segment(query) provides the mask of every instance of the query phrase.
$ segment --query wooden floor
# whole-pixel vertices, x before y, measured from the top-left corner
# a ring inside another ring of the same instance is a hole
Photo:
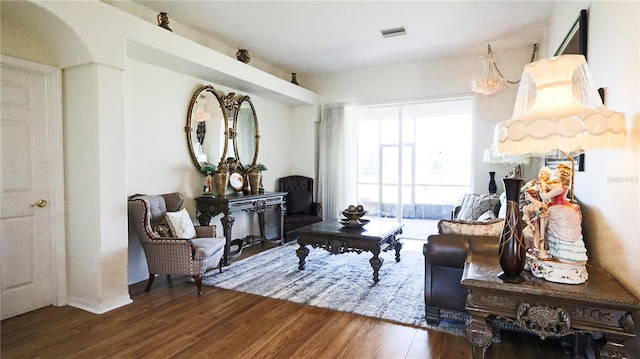
[[[472,358],[472,348],[465,338],[445,333],[389,323],[385,321],[212,287],[203,286],[203,296],[198,299],[194,284],[187,281],[188,277],[172,277],[167,280],[165,276],[157,278],[150,293],[143,293],[145,283],[137,283],[129,288],[134,303],[101,315],[96,315],[71,307],[48,307],[16,317],[1,321],[1,358],[237,358]],[[566,358],[557,340],[544,341],[532,336],[504,332],[502,343],[492,345],[487,352],[487,358]]]

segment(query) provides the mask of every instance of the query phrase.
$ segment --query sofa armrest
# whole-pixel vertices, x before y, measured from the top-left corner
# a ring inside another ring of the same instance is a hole
[[[465,260],[469,251],[477,252],[487,254],[498,254],[499,238],[491,236],[474,236],[455,234],[438,234],[429,236],[423,248],[423,253],[426,261],[434,265],[444,266],[458,268],[463,268]]]
[[[441,308],[460,312],[464,312],[467,292],[460,282],[466,258],[470,250],[485,253],[493,253],[497,257],[499,238],[494,236],[478,236],[458,234],[437,234],[429,236],[423,247],[423,252],[425,259],[425,283],[424,287],[425,315],[427,322],[434,324],[440,320]]]
[[[499,246],[499,237],[487,236],[470,236],[469,245],[469,250],[473,252],[492,255],[498,256]]]
[[[469,250],[469,236],[461,235],[440,234],[429,236],[423,247],[423,253],[425,257],[425,262],[429,264],[450,267],[463,268],[466,257]]]

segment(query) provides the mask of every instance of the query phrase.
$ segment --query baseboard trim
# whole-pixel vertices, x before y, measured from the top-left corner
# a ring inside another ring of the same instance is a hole
[[[103,314],[107,312],[118,308],[133,302],[129,295],[125,295],[105,303],[100,303],[92,301],[82,298],[71,296],[68,299],[68,305],[73,307],[87,311],[96,314]]]

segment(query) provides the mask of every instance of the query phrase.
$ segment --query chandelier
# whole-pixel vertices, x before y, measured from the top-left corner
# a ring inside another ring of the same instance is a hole
[[[495,61],[490,44],[488,44],[488,53],[480,58],[484,65],[484,69],[483,76],[480,78],[471,82],[471,90],[474,92],[486,95],[490,95],[494,93],[505,89],[508,84],[517,84],[521,81],[510,81],[504,78]],[[532,56],[530,62],[534,60],[537,49],[537,44],[534,44]]]

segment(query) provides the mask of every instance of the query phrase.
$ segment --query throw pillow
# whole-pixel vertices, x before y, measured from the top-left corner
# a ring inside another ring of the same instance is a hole
[[[171,229],[167,223],[160,223],[154,226],[153,225],[153,230],[158,236],[159,237],[172,237]]]
[[[190,239],[195,237],[196,233],[195,228],[187,211],[185,208],[184,208],[177,212],[167,212],[165,217],[168,224],[174,237],[181,238]]]
[[[507,207],[506,202],[506,192],[502,192],[499,197],[500,201],[500,207],[499,211],[498,218],[505,218],[506,216],[506,211]]]
[[[297,191],[293,192],[289,192],[287,202],[287,212],[290,214],[311,214],[312,194],[310,191]]]
[[[504,225],[504,219],[494,219],[484,222],[457,220],[440,220],[438,224],[438,232],[441,234],[456,234],[478,236],[490,236],[499,237]]]
[[[500,203],[499,196],[496,194],[486,194],[482,195],[478,194],[465,194],[461,208],[456,219],[461,220],[477,220],[484,213],[489,210],[493,211],[495,213]]]
[[[478,219],[478,221],[489,221],[489,220],[497,218],[495,213],[491,210],[488,210],[482,214]]]

